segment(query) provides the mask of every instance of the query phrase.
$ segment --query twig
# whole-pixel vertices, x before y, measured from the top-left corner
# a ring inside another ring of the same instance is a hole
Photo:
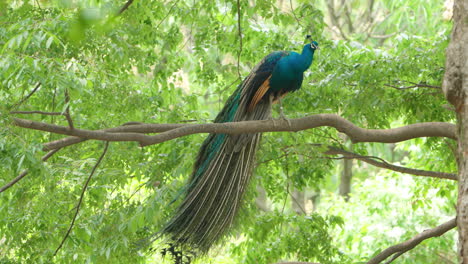
[[[352,22],[351,17],[349,9],[347,3],[344,1],[342,1],[343,6],[345,14],[345,17],[347,21],[348,30],[351,35],[354,32],[353,21]]]
[[[384,35],[380,35],[374,34],[369,35],[370,38],[380,39],[384,40],[393,36],[397,34],[396,32],[388,34]]]
[[[70,104],[70,99],[68,91],[68,89],[65,89],[65,102],[67,105],[64,115],[66,118],[69,125],[69,128],[73,130],[74,128],[73,122],[71,117],[70,114],[69,106],[70,108],[69,102]]]
[[[441,89],[443,88],[439,86],[429,85],[428,85],[424,83],[417,83],[409,81],[404,81],[402,82],[407,82],[411,84],[417,85],[421,87],[431,88],[436,89]]]
[[[293,15],[298,24],[302,27],[301,21],[300,20],[296,15],[294,11],[292,0],[289,0],[291,12]]]
[[[437,86],[429,85],[420,83],[416,83],[407,81],[406,82],[414,84],[410,86],[400,87],[394,85],[388,84],[384,84],[384,86],[390,87],[395,89],[402,90],[416,88],[428,88],[441,90],[441,87]]]
[[[241,22],[241,17],[240,4],[240,0],[237,0],[237,10],[238,26],[239,44],[239,49],[237,61],[237,69],[239,78],[242,79],[240,71],[240,59],[243,47],[242,31]]]
[[[390,247],[384,250],[376,256],[367,262],[367,264],[376,264],[380,263],[389,257],[395,254],[398,256],[412,249],[425,240],[433,237],[437,237],[442,235],[448,231],[456,227],[456,218],[454,218],[449,221],[442,224],[434,228],[425,230],[421,233],[418,234],[412,238],[406,241],[396,245]],[[392,262],[396,257],[391,259]]]
[[[20,174],[11,181],[5,185],[0,188],[0,193],[6,190],[11,187],[27,175],[30,172],[27,170],[23,170]],[[58,148],[50,151],[40,159],[45,162],[46,161],[54,154],[60,150],[60,148]]]
[[[307,214],[305,209],[302,206],[297,200],[295,196],[290,192],[289,187],[287,190],[288,193],[291,197],[294,202],[300,209],[305,216]]]
[[[29,171],[28,170],[24,170],[16,177],[11,181],[2,187],[0,189],[0,193],[6,190],[15,184],[19,181],[25,176],[27,175]]]
[[[134,0],[128,0],[123,7],[119,10],[118,15],[121,15],[125,10],[129,8],[130,5],[132,4]]]
[[[54,86],[54,90],[52,100],[52,111],[55,111],[56,107],[56,102],[57,88],[58,87]],[[55,117],[53,116],[51,116],[51,123],[55,123]],[[49,135],[49,141],[53,140],[52,139],[52,136],[54,135],[50,134]]]
[[[58,112],[52,112],[36,111],[11,111],[10,114],[34,114],[51,115],[63,115],[62,113]]]
[[[103,152],[96,163],[92,170],[83,187],[76,209],[74,216],[68,230],[57,249],[55,250],[54,255],[55,256],[61,248],[68,237],[73,227],[80,209],[81,204],[86,190],[92,176],[105,155],[107,151],[109,143],[110,142],[106,141],[105,146]]]
[[[315,262],[300,262],[294,261],[292,262],[277,262],[274,264],[319,264],[321,263]]]
[[[17,103],[12,107],[13,109],[19,106],[32,96],[36,91],[40,88],[41,84],[42,83],[38,82],[33,90],[25,97]]]
[[[344,32],[339,22],[335,11],[334,2],[333,0],[329,1],[327,1],[327,4],[326,4],[329,11],[330,16],[332,24],[338,29],[338,33],[342,36],[342,38],[348,41],[349,41],[349,39]]]
[[[274,158],[261,161],[256,162],[256,167],[260,165],[261,164],[267,163],[272,161],[280,159],[288,156],[290,154],[283,154]]]
[[[35,0],[35,2],[40,10],[42,10],[41,6],[40,5],[38,0]]]
[[[172,10],[178,2],[179,1],[174,0],[174,1],[166,15],[158,24],[155,28],[154,30],[158,29],[161,24],[165,21],[170,14],[171,14]]]

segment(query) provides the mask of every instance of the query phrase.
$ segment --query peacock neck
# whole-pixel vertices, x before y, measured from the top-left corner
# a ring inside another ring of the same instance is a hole
[[[299,67],[301,71],[303,71],[307,70],[310,66],[312,62],[313,58],[314,52],[309,46],[309,45],[304,46],[304,47],[302,52],[298,59],[298,67]]]

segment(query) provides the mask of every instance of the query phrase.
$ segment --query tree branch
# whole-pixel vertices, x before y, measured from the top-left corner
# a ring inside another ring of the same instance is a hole
[[[41,84],[42,83],[38,82],[33,90],[25,97],[17,103],[12,107],[13,109],[19,106],[32,96],[36,91],[40,88]]]
[[[11,111],[10,114],[33,114],[50,115],[63,115],[63,113],[59,112],[52,112],[36,111]]]
[[[162,23],[166,20],[171,13],[173,9],[176,5],[179,2],[175,0],[173,2],[173,3],[170,8],[166,15],[157,25],[154,30],[157,30]]]
[[[289,0],[289,1],[291,12],[293,15],[297,23],[302,27],[302,24],[300,20],[296,15],[294,11],[292,0]]]
[[[123,7],[119,10],[118,15],[121,15],[125,10],[129,8],[130,5],[132,4],[134,0],[128,0]]]
[[[71,117],[69,108],[70,104],[70,99],[68,91],[68,89],[65,89],[65,102],[67,106],[65,112],[64,111],[64,115],[66,118],[70,129],[74,129],[74,127],[73,122]]]
[[[377,167],[383,168],[391,170],[398,172],[420,176],[425,176],[439,178],[454,180],[457,180],[457,175],[453,173],[438,172],[434,171],[430,171],[415,169],[399,166],[391,164],[384,160],[380,158],[372,156],[365,156],[361,155],[341,149],[333,147],[329,147],[329,149],[323,154],[331,155],[335,155],[339,154],[343,155],[343,158],[352,159],[357,159]]]
[[[398,256],[412,249],[425,240],[433,237],[437,237],[442,235],[448,231],[456,227],[456,218],[454,218],[449,221],[442,224],[432,229],[427,229],[408,240],[399,244],[389,247],[367,262],[367,264],[376,264],[380,263],[386,259],[394,254]],[[393,258],[392,261],[397,258]]]
[[[137,122],[129,122],[122,125],[122,126],[106,129],[96,131],[113,132],[125,132],[148,133],[158,133],[163,132],[183,126],[187,124],[161,124],[156,127],[150,124],[146,124]],[[67,146],[79,143],[88,140],[85,138],[76,137],[72,136],[49,142],[44,144],[44,150],[49,150],[58,148],[62,148]]]
[[[384,84],[384,86],[390,87],[395,89],[402,90],[416,88],[429,88],[434,89],[441,90],[441,87],[437,86],[430,85],[424,84],[417,84],[417,83],[415,84],[410,86],[400,87],[394,85],[388,84]]]
[[[274,264],[319,264],[321,263],[311,262],[278,262],[276,263]]]
[[[0,193],[6,190],[11,187],[19,181],[29,173],[29,171],[27,170],[23,170],[20,174],[11,181],[0,188]],[[45,155],[40,159],[45,162],[46,161],[54,154],[60,150],[60,148],[56,148],[51,150]]]
[[[240,59],[243,47],[242,31],[241,22],[241,15],[240,4],[240,0],[237,0],[237,15],[238,21],[237,21],[239,40],[239,50],[237,60],[237,65],[238,77],[241,78],[240,67]]]
[[[338,16],[336,14],[334,2],[333,0],[329,1],[326,1],[326,4],[329,12],[330,18],[332,25],[338,29],[338,33],[340,34],[343,39],[348,40],[350,40],[349,39],[344,32],[338,20]],[[332,27],[331,27],[332,29],[334,28]]]
[[[230,134],[289,131],[293,132],[325,126],[336,128],[339,131],[348,135],[353,143],[362,142],[370,142],[393,143],[421,137],[444,137],[456,140],[456,134],[455,125],[449,123],[439,122],[430,122],[413,124],[397,128],[387,129],[366,129],[358,127],[349,121],[335,114],[318,114],[302,118],[287,120],[269,120],[222,123],[198,124],[152,124],[129,126],[115,128],[114,132],[110,132],[102,130],[96,130],[70,129],[66,127],[34,121],[17,118],[13,119],[15,125],[21,127],[78,137],[86,139],[92,139],[108,141],[134,141],[139,142],[141,146],[146,146],[160,143],[184,136],[200,133],[221,133]],[[165,131],[157,135],[152,136],[140,134],[142,133],[155,133]],[[130,132],[121,132],[122,130]]]
[[[81,193],[80,198],[76,207],[76,210],[73,218],[68,230],[57,249],[55,250],[54,255],[55,256],[61,248],[68,237],[73,227],[77,217],[81,205],[83,200],[84,195],[89,183],[91,178],[95,172],[95,171],[99,165],[106,153],[108,148],[109,142],[107,141],[104,148],[103,152],[96,163],[91,172],[84,185]]]

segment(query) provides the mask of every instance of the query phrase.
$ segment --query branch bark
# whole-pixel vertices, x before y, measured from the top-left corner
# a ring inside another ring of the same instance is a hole
[[[432,122],[413,124],[397,128],[387,129],[366,129],[358,127],[349,121],[335,114],[318,114],[302,118],[287,120],[273,120],[249,121],[226,123],[196,124],[150,124],[120,127],[112,130],[95,130],[71,129],[67,127],[50,124],[17,118],[13,118],[14,124],[21,127],[78,137],[86,139],[92,139],[108,141],[134,141],[139,142],[141,146],[146,146],[160,143],[180,137],[198,133],[220,133],[231,134],[286,131],[295,132],[303,130],[325,126],[332,127],[343,133],[347,134],[353,143],[362,142],[370,142],[393,143],[421,137],[444,137],[456,140],[456,136],[455,125],[441,122]],[[140,133],[156,133],[161,132],[160,134],[151,136]]]
[[[367,262],[367,264],[376,264],[380,263],[389,257],[395,254],[399,256],[400,255],[412,249],[425,240],[433,237],[437,237],[442,235],[448,231],[456,227],[456,218],[454,218],[449,221],[442,224],[432,229],[424,230],[423,232],[418,234],[412,238],[406,241],[396,245],[389,247]]]
[[[110,132],[114,133],[119,132],[125,132],[146,133],[158,133],[163,132],[183,126],[187,124],[160,124],[156,127],[150,124],[146,124],[137,122],[129,122],[122,125],[122,126],[106,129],[96,131]],[[49,142],[44,144],[44,150],[50,150],[58,148],[62,148],[68,146],[82,142],[87,140],[86,138],[82,138],[72,136]]]

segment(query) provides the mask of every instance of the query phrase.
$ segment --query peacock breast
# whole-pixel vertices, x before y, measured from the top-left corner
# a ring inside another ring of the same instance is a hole
[[[287,71],[283,71],[281,72],[273,73],[271,78],[270,79],[270,90],[273,92],[290,92],[299,89],[302,83],[303,77],[303,72]]]

